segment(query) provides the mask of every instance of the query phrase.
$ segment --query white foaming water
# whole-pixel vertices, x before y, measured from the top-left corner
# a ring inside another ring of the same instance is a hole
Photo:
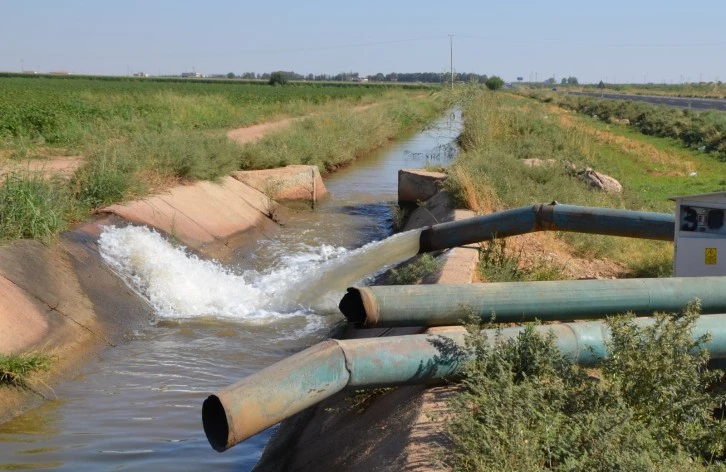
[[[128,226],[120,229],[112,226],[104,228],[99,240],[99,251],[105,262],[136,291],[147,299],[154,308],[159,319],[189,319],[204,315],[237,320],[250,323],[266,323],[295,316],[306,316],[310,324],[318,325],[316,312],[329,312],[335,308],[345,288],[391,265],[413,256],[418,252],[419,231],[406,232],[350,251],[326,245],[315,248],[301,245],[299,252],[283,254],[273,266],[262,272],[248,270],[238,275],[215,261],[203,260],[179,247],[175,247],[156,232],[144,227]]]

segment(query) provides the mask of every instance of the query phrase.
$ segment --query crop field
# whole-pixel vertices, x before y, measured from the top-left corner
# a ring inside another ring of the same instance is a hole
[[[139,129],[213,129],[222,127],[243,126],[279,114],[304,114],[312,108],[335,101],[360,102],[373,100],[390,90],[382,86],[295,84],[274,88],[265,84],[221,81],[217,82],[124,80],[72,79],[6,77],[0,79],[0,143],[6,148],[31,142],[54,146],[74,146],[88,139],[90,135],[121,135]]]
[[[354,84],[288,84],[283,86],[231,81],[135,80],[90,78],[0,77],[0,241],[28,238],[50,238],[101,206],[157,192],[181,182],[216,179],[238,169],[256,169],[303,163],[317,165],[323,172],[350,161],[414,129],[422,127],[442,111],[442,105],[420,88],[373,86]],[[227,137],[228,130],[294,116],[308,116],[288,129],[260,141],[241,146]],[[63,160],[63,155],[79,164],[64,179],[53,173],[51,180],[31,169],[29,163],[41,168]]]

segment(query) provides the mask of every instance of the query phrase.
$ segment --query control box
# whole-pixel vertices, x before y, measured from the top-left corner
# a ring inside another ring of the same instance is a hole
[[[674,241],[675,245],[674,268],[674,276],[678,277],[693,276],[726,276],[726,192],[674,197],[670,199],[676,202],[675,227]]]

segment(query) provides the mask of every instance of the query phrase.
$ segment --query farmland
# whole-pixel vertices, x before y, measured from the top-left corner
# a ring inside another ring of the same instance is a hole
[[[24,78],[0,77],[0,168],[9,165],[21,170],[29,158],[53,159],[59,156],[80,156],[83,164],[67,179],[47,179],[25,171],[6,173],[0,186],[0,240],[53,236],[98,207],[155,192],[184,181],[213,180],[237,169],[262,168],[301,163],[318,165],[323,170],[332,169],[426,123],[440,113],[444,105],[433,100],[429,91],[418,88],[349,85],[292,84],[277,86],[255,83],[175,81]],[[277,119],[311,115],[281,136],[242,147],[226,137],[229,129]],[[347,124],[335,127],[330,123]]]
[[[21,142],[60,146],[78,146],[86,140],[113,135],[122,135],[144,129],[160,131],[171,128],[189,130],[211,129],[247,125],[279,115],[300,115],[331,102],[358,103],[374,100],[390,90],[385,87],[343,86],[303,84],[275,87],[254,83],[203,83],[187,81],[130,81],[118,80],[23,78],[0,78],[0,141],[6,149]]]

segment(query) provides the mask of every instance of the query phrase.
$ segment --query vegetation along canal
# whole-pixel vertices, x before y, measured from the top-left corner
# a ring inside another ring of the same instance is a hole
[[[273,240],[260,240],[254,250],[234,257],[228,266],[198,259],[149,230],[140,227],[106,228],[99,242],[105,261],[154,307],[156,317],[147,329],[139,330],[124,344],[106,351],[78,377],[55,388],[58,400],[45,402],[42,406],[0,426],[0,469],[107,470],[200,470],[249,470],[256,462],[273,430],[266,431],[221,455],[211,449],[202,431],[200,411],[205,396],[324,338],[340,317],[335,306],[345,288],[406,255],[405,243],[376,243],[392,234],[392,206],[397,196],[397,171],[401,168],[447,163],[454,155],[454,142],[462,123],[458,112],[447,115],[425,131],[360,160],[325,180],[332,197],[318,204],[314,210],[297,212]]]

